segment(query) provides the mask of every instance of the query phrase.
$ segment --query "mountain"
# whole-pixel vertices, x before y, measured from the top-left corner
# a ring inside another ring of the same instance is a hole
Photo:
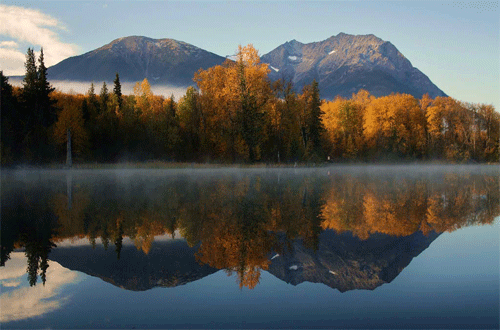
[[[389,95],[393,92],[407,93],[419,98],[426,92],[432,97],[447,95],[430,81],[428,77],[412,65],[397,49],[394,45],[373,35],[352,35],[341,33],[323,41],[304,44],[295,40],[287,42],[261,57],[262,62],[269,64],[271,71],[269,75],[272,80],[284,78],[293,82],[296,90],[300,91],[304,85],[310,84],[314,78],[318,81],[322,98],[332,99],[338,95],[345,97],[349,97],[360,89],[365,89],[375,96]]]
[[[279,240],[283,253],[269,255],[270,263],[268,272],[287,283],[297,285],[303,282],[321,283],[343,292],[356,289],[372,290],[385,283],[389,283],[418,255],[430,245],[440,234],[431,233],[426,236],[419,232],[403,237],[397,237],[381,234],[374,234],[365,240],[361,240],[350,233],[337,234],[331,230],[325,230],[320,235],[318,249],[312,250],[304,246],[301,240],[290,241],[283,235]],[[199,247],[189,247],[183,239],[164,242],[154,242],[149,253],[145,254],[134,246],[124,246],[119,260],[113,248],[106,250],[100,245],[93,249],[89,246],[55,248],[51,252],[49,258],[66,268],[82,272],[99,278],[114,285],[128,290],[141,291],[157,287],[173,287],[201,279],[219,270],[197,262],[195,255]]]
[[[98,277],[105,281],[121,288],[133,291],[143,291],[158,287],[173,287],[186,284],[200,279],[218,271],[206,265],[200,265],[195,258],[196,247],[190,248],[185,241],[178,239],[164,242],[153,242],[151,249],[147,255],[133,246],[123,246],[119,260],[113,245],[106,250],[100,244],[94,249],[90,246],[56,248],[51,251],[49,258],[66,268],[77,271],[83,272],[91,276]]]
[[[297,285],[303,282],[321,283],[343,292],[356,289],[373,290],[383,284],[389,283],[417,256],[428,247],[440,235],[434,232],[425,235],[420,232],[416,232],[412,235],[401,237],[395,237],[383,234],[372,234],[367,240],[361,240],[350,233],[338,234],[331,230],[325,230],[320,235],[318,249],[312,250],[304,246],[300,240],[295,240],[282,255],[277,254],[273,256],[268,271],[276,277],[293,285]],[[287,239],[283,238],[283,242]]]
[[[205,69],[223,63],[225,58],[209,52],[184,42],[171,39],[155,39],[138,36],[131,36],[117,39],[106,45],[82,55],[71,57],[47,69],[50,80],[91,81],[112,81],[118,71],[121,81],[133,82],[142,81],[145,77],[153,84],[167,84],[177,86],[184,86],[193,85],[193,74],[201,68]]]
[[[304,44],[295,40],[287,42],[261,57],[262,62],[269,64],[271,69],[269,76],[272,81],[281,78],[291,79],[297,91],[301,91],[304,85],[311,83],[314,78],[318,81],[322,98],[331,99],[338,95],[349,97],[360,89],[365,89],[375,96],[389,95],[393,92],[409,93],[418,98],[427,93],[432,97],[447,95],[430,81],[428,77],[412,65],[392,44],[373,35],[350,35],[341,33],[323,41]],[[117,39],[106,45],[82,55],[71,57],[49,68],[48,75],[51,80],[87,81],[112,81],[118,71],[121,81],[136,82],[147,78],[151,84],[165,84],[185,87],[193,84],[193,74],[201,68],[205,69],[222,63],[227,59],[184,42],[171,39],[155,39],[138,36],[131,36]]]

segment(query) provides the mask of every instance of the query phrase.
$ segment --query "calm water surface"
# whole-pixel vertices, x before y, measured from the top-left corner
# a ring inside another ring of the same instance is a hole
[[[499,329],[499,294],[500,174],[498,166],[401,166],[379,167],[352,166],[315,169],[217,169],[90,171],[1,171],[1,259],[0,276],[1,328],[379,328],[452,328]]]

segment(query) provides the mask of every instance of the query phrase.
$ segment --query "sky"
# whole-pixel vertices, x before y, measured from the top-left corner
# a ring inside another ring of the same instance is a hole
[[[79,55],[102,46],[118,38],[133,35],[147,36],[153,38],[169,38],[185,42],[222,56],[234,54],[238,46],[252,43],[262,56],[287,41],[295,39],[303,43],[321,41],[342,32],[355,35],[372,34],[393,44],[416,67],[430,78],[432,82],[449,95],[459,100],[468,102],[493,104],[498,111],[500,104],[500,22],[499,1],[263,1],[133,1],[127,0],[101,1],[17,1],[2,0],[0,4],[0,69],[7,75],[21,75],[24,71],[25,54],[28,47],[34,47],[36,52],[43,46],[46,65],[50,66],[70,56]]]

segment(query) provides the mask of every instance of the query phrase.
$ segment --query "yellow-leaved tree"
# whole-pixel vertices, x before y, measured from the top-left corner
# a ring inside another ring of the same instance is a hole
[[[267,76],[269,69],[267,65],[260,62],[257,50],[251,45],[243,47],[239,45],[236,62],[228,60],[222,64],[196,73],[194,79],[200,91],[200,99],[206,143],[205,149],[214,157],[222,155],[223,158],[232,160],[241,159],[252,162],[260,158],[260,151],[265,110],[270,104],[272,93]]]
[[[56,101],[56,107],[60,110],[58,114],[58,120],[54,125],[54,129],[53,133],[56,144],[63,150],[65,150],[68,136],[68,129],[71,133],[71,138],[72,152],[74,156],[79,156],[84,154],[88,148],[88,134],[85,128],[82,110],[82,105],[85,98],[83,95],[66,94],[61,92],[56,91],[51,94]]]

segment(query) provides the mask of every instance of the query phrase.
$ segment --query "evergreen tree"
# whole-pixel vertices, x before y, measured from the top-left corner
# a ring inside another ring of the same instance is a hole
[[[116,73],[116,76],[114,82],[114,86],[113,91],[114,93],[117,97],[119,109],[122,109],[122,97],[121,86],[118,73]]]
[[[176,115],[176,105],[175,101],[174,96],[172,93],[170,97],[168,100],[167,107],[167,111],[171,118],[172,119],[174,119]]]
[[[28,48],[26,56],[26,60],[25,65],[26,70],[22,85],[21,99],[22,105],[22,112],[20,115],[24,123],[24,126],[22,132],[24,140],[32,129],[35,121],[34,115],[38,109],[37,98],[37,75],[38,77],[34,52],[32,48]]]
[[[107,110],[107,104],[109,99],[109,95],[106,83],[104,81],[100,92],[100,98],[101,112],[106,112]]]
[[[22,137],[23,135],[23,152],[26,159],[38,162],[46,161],[54,151],[50,142],[48,130],[51,125],[55,122],[56,118],[54,104],[50,97],[50,93],[54,90],[50,85],[47,79],[47,68],[45,67],[43,49],[41,50],[38,69],[35,60],[35,55],[32,48],[28,48],[25,65],[26,69],[21,96],[22,104],[20,117],[23,122]]]
[[[321,99],[320,99],[318,83],[314,79],[311,85],[305,86],[303,94],[305,102],[305,111],[302,123],[302,130],[304,145],[306,152],[306,157],[310,159],[318,158],[323,159],[322,136],[324,129],[321,119],[323,113],[321,109]]]
[[[0,71],[0,97],[1,95],[0,103],[1,109],[0,113],[1,135],[0,141],[1,151],[1,163],[4,164],[15,162],[15,157],[18,152],[20,137],[20,132],[22,131],[21,118],[16,110],[18,109],[17,100],[13,95],[13,88],[8,82],[8,77],[4,76],[2,71]]]
[[[41,53],[40,51],[38,70],[37,69],[38,102],[40,109],[38,114],[40,121],[45,128],[47,128],[53,124],[56,120],[56,116],[53,105],[54,105],[54,101],[50,98],[50,94],[55,90],[50,84],[47,79],[47,69],[44,63],[44,57],[43,48],[41,48]]]
[[[38,76],[36,64],[34,51],[32,48],[28,48],[27,52],[25,65],[26,71],[23,81],[22,86],[23,84],[22,94],[24,102],[32,101],[33,102],[35,98],[37,90],[37,84]]]
[[[99,103],[97,97],[95,93],[95,87],[93,81],[87,93],[87,103],[90,119],[91,121],[95,121],[100,113],[99,108]]]

